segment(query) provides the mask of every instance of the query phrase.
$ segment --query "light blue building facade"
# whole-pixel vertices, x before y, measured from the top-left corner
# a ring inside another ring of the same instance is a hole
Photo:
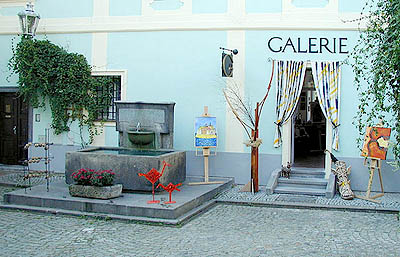
[[[232,82],[236,83],[241,94],[255,105],[266,93],[272,70],[272,63],[277,60],[304,61],[308,66],[314,61],[345,61],[359,37],[359,29],[366,25],[355,22],[343,22],[358,18],[365,1],[325,0],[119,0],[71,0],[67,1],[51,0],[32,1],[41,17],[36,39],[46,38],[69,51],[83,54],[93,68],[93,75],[115,75],[121,78],[121,100],[152,102],[175,102],[174,149],[187,151],[187,174],[200,176],[203,172],[203,159],[195,155],[194,138],[194,119],[202,114],[204,106],[208,106],[209,113],[217,118],[218,147],[216,156],[210,157],[210,175],[235,177],[236,183],[245,184],[250,180],[250,149],[242,143],[248,139],[223,98],[222,89]],[[363,163],[357,143],[358,131],[352,123],[358,107],[357,92],[353,84],[354,76],[350,65],[342,64],[340,76],[340,120],[339,151],[332,151],[335,156],[352,166],[351,180],[353,190],[366,190],[369,172]],[[259,178],[261,186],[266,184],[272,171],[288,161],[296,163],[297,151],[295,118],[282,127],[282,145],[276,149],[273,144],[276,127],[276,77],[274,77],[272,86],[260,119],[260,136],[263,142],[259,149]],[[25,1],[0,1],[0,93],[17,91],[17,77],[9,72],[7,64],[12,54],[12,44],[18,41],[19,27],[17,13],[25,7]],[[63,172],[65,151],[80,149],[78,126],[72,126],[70,132],[59,135],[50,135],[54,144],[55,170]],[[28,115],[28,140],[35,142],[42,141],[45,128],[49,127],[51,116],[49,109],[31,109]],[[102,134],[96,137],[93,146],[118,146],[118,133],[115,128],[115,121],[105,122]],[[333,128],[327,121],[315,136],[309,134],[309,138],[318,150],[330,149]],[[233,56],[233,78],[221,78],[221,47],[238,50],[238,54]],[[383,163],[383,176],[385,191],[399,192],[400,173],[393,172],[391,166]],[[306,123],[311,116],[307,111],[315,97],[314,93],[304,92],[303,122]],[[331,162],[329,157],[321,157],[322,167],[329,177]],[[374,182],[373,189],[377,190],[379,185]],[[390,152],[388,158],[393,158]]]

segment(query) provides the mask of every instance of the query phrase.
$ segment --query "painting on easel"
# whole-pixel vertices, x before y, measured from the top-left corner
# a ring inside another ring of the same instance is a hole
[[[217,147],[217,138],[216,121],[216,117],[196,117],[195,122],[195,147]]]
[[[387,149],[388,151],[391,128],[386,128],[379,126],[373,127],[367,127],[365,136],[364,141],[363,149],[360,155],[366,157],[364,161],[364,165],[368,164],[367,163],[367,158],[370,158],[369,165],[369,177],[367,189],[365,196],[356,195],[356,197],[362,199],[378,203],[381,201],[375,199],[384,196],[383,181],[381,171],[381,162],[386,159]],[[381,189],[381,193],[376,194],[373,196],[371,196],[371,191],[374,174],[376,169],[378,172]]]
[[[363,150],[362,148],[361,156],[383,160],[386,160],[386,156],[389,145],[389,140],[391,132],[391,128],[377,127],[367,127],[365,136],[364,141]]]

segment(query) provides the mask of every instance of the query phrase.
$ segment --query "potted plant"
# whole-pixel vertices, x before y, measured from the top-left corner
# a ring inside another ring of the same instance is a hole
[[[108,199],[115,198],[121,195],[122,191],[122,184],[112,185],[116,174],[110,170],[102,170],[96,171],[92,169],[81,169],[72,173],[72,177],[76,184],[69,185],[69,192],[71,196],[101,199]]]

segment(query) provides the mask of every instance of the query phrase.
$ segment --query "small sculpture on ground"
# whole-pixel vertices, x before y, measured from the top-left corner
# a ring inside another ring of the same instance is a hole
[[[171,196],[171,195],[174,190],[181,191],[181,190],[177,187],[183,185],[180,183],[175,185],[171,183],[170,183],[166,186],[165,186],[161,184],[158,185],[157,188],[161,186],[163,189],[169,193],[169,201],[163,203],[168,204],[176,203],[176,201],[172,201]]]
[[[160,201],[154,199],[155,194],[154,189],[154,185],[163,174],[166,166],[171,166],[171,164],[169,164],[164,161],[163,160],[163,165],[162,172],[160,173],[154,168],[152,169],[148,172],[144,174],[145,173],[138,173],[139,176],[144,176],[151,184],[152,182],[152,192],[153,200],[146,202],[150,204],[155,203],[160,203]]]
[[[284,166],[282,165],[281,173],[281,177],[290,178],[291,168],[291,164],[288,162],[286,166]]]
[[[335,175],[337,180],[337,184],[339,188],[339,192],[341,196],[342,199],[346,200],[350,200],[354,199],[355,196],[352,190],[351,191],[350,181],[348,178],[349,173],[350,174],[351,170],[351,166],[347,168],[346,169],[346,164],[344,161],[340,161],[331,153],[327,150],[324,152],[328,151],[330,153],[332,161],[335,165],[335,169],[332,169],[333,174]]]

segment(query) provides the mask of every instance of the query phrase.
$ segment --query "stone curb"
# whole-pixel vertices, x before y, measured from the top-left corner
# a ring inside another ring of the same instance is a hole
[[[275,201],[267,202],[251,201],[229,200],[217,199],[216,202],[218,205],[219,203],[226,204],[247,205],[265,207],[291,208],[317,209],[340,210],[359,212],[372,212],[395,213],[399,213],[400,209],[384,207],[360,206],[355,206],[333,205],[315,204],[309,203],[291,202]]]
[[[200,214],[207,211],[211,208],[216,204],[216,200],[210,200],[202,205],[188,212],[177,219],[170,219],[154,218],[134,216],[117,215],[113,214],[95,213],[67,210],[52,208],[38,207],[23,205],[0,204],[0,209],[7,210],[19,210],[40,213],[57,215],[82,216],[93,218],[109,219],[123,221],[143,223],[147,223],[156,225],[158,224],[175,226],[179,226],[187,224],[191,219]]]

